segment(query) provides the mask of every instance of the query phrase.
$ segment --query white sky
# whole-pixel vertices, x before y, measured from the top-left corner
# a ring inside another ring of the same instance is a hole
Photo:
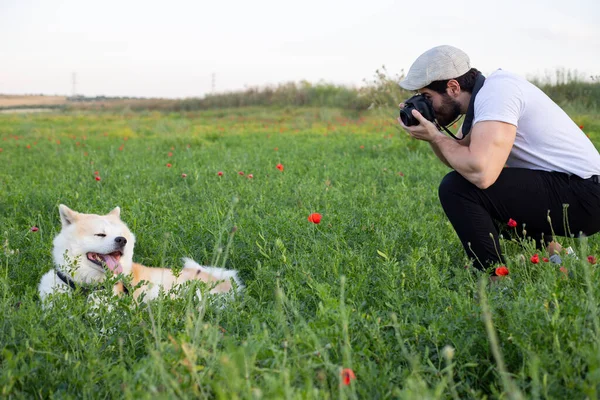
[[[151,0],[0,0],[0,94],[72,94],[72,73],[76,72],[78,93],[90,96],[195,97],[211,92],[214,72],[216,92],[220,92],[292,81],[325,82],[358,86],[374,76],[375,70],[385,65],[391,76],[406,71],[417,56],[433,46],[447,44],[461,48],[470,55],[472,65],[487,74],[499,67],[530,77],[534,75],[540,77],[559,68],[578,70],[587,76],[600,74],[600,0],[414,0],[351,0],[341,1],[319,0],[288,1],[284,0],[171,0],[158,2]]]

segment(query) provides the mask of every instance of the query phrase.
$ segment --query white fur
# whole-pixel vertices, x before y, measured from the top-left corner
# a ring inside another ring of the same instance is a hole
[[[59,210],[62,226],[60,233],[54,238],[53,258],[57,269],[71,277],[75,284],[83,286],[104,281],[106,277],[105,269],[87,259],[86,253],[109,254],[118,250],[123,253],[119,261],[126,275],[132,273],[133,253],[135,242],[135,237],[124,222],[120,218],[120,207],[116,208],[106,215],[84,214],[76,212],[61,204]],[[239,292],[243,287],[236,271],[215,267],[202,266],[189,258],[184,258],[184,268],[203,271],[213,276],[219,280],[227,281],[231,279],[235,280],[235,287]],[[43,275],[38,287],[40,298],[44,301],[50,294],[70,292],[71,288],[59,278],[54,269]],[[145,292],[144,301],[148,301],[158,297],[160,289],[163,285],[163,279],[157,279],[153,282],[148,282]],[[114,239],[118,237],[123,237],[128,241],[124,247],[119,247]],[[152,269],[154,275],[166,274],[167,269]],[[217,289],[213,288],[210,293],[217,293]],[[172,275],[169,271],[172,280]]]
[[[230,270],[222,268],[216,267],[202,266],[190,258],[183,258],[184,268],[188,268],[196,270],[200,270],[208,273],[212,275],[219,280],[223,280],[227,281],[231,279],[235,281],[237,292],[241,291],[244,287],[235,270]],[[210,293],[216,293],[214,288]]]
[[[57,275],[55,270],[51,270],[42,276],[40,283],[38,287],[40,298],[44,299],[50,294],[57,292],[64,293],[69,291],[70,287],[61,280]]]
[[[118,250],[123,250],[120,262],[123,267],[123,273],[128,274],[131,270],[135,237],[124,223],[120,219],[120,208],[116,207],[108,214],[104,216],[92,214],[80,214],[61,204],[59,209],[62,225],[61,231],[53,240],[53,258],[57,269],[70,276],[76,284],[81,285],[102,282],[106,277],[104,269],[87,259],[86,253],[90,252],[106,254]],[[57,291],[64,292],[71,289],[51,270],[43,276],[38,287],[40,297],[44,300],[48,295]],[[115,238],[120,236],[127,238],[127,244],[121,249],[115,245]],[[103,237],[95,236],[98,234],[107,235]]]

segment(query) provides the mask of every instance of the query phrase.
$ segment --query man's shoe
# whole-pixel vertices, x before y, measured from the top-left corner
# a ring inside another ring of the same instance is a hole
[[[559,254],[554,254],[549,257],[550,261],[555,264],[560,264],[562,263],[562,259]],[[568,257],[573,257],[578,260],[578,258],[574,250],[569,245],[569,247],[565,249],[565,252]]]

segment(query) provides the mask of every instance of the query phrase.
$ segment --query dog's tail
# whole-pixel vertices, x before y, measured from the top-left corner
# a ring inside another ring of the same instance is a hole
[[[237,291],[241,291],[244,287],[244,286],[238,276],[237,271],[216,267],[203,266],[198,264],[197,262],[190,258],[185,257],[182,259],[184,263],[184,268],[188,268],[205,272],[213,276],[218,280],[223,280],[228,281],[232,278],[235,282]]]

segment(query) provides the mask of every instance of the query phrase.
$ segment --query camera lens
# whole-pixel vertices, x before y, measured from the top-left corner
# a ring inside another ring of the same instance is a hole
[[[412,126],[420,124],[412,114],[411,112],[413,108],[414,107],[406,107],[400,110],[400,116],[402,123],[406,126]]]
[[[415,126],[420,124],[419,120],[412,115],[412,110],[416,110],[420,112],[423,117],[427,120],[433,122],[435,119],[435,115],[431,101],[426,98],[421,94],[416,94],[404,102],[404,107],[400,111],[400,116],[402,123],[406,126]]]

